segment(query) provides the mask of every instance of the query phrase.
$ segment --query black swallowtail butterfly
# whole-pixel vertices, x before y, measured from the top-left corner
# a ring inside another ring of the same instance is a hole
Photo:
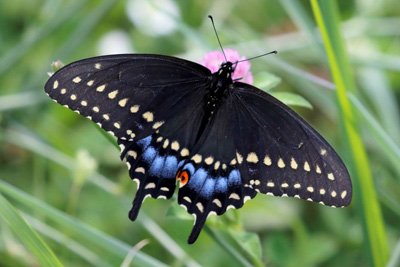
[[[352,185],[347,169],[332,147],[306,122],[288,107],[268,94],[248,84],[232,81],[231,77],[235,66],[230,62],[224,62],[216,73],[196,63],[174,57],[151,54],[128,54],[95,57],[71,63],[58,71],[45,84],[45,92],[58,103],[94,121],[105,130],[117,137],[121,150],[121,159],[126,158],[130,177],[138,183],[138,189],[129,216],[130,220],[135,220],[145,197],[171,199],[179,179],[178,203],[196,218],[194,226],[188,240],[189,244],[195,242],[209,214],[223,215],[229,208],[241,208],[246,201],[255,197],[258,192],[271,195],[296,197],[335,207],[343,207],[350,203],[352,196]]]

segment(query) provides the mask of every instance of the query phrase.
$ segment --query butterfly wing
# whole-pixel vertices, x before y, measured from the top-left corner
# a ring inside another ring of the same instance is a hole
[[[333,149],[314,129],[291,109],[268,94],[250,85],[242,83],[235,83],[233,93],[235,107],[232,111],[231,122],[232,130],[236,131],[234,142],[237,150],[237,160],[241,163],[239,168],[246,184],[257,191],[278,196],[289,196],[308,200],[335,207],[341,207],[349,205],[352,197],[352,186],[349,174],[343,162]]]
[[[166,119],[189,104],[184,101],[188,95],[193,93],[194,89],[205,89],[200,85],[204,85],[211,74],[208,69],[196,63],[173,57],[148,54],[130,54],[128,55],[118,55],[104,56],[86,59],[69,64],[58,71],[49,79],[45,86],[46,93],[57,102],[75,111],[99,124],[102,128],[123,140],[139,140],[151,134],[164,123]]]
[[[53,99],[60,104],[75,111],[99,124],[102,128],[116,136],[121,149],[121,158],[126,157],[129,170],[130,177],[138,183],[138,189],[129,217],[135,221],[143,200],[149,196],[156,198],[170,198],[173,194],[176,184],[176,173],[188,156],[195,142],[204,113],[204,97],[210,86],[211,73],[207,68],[192,62],[169,56],[141,54],[115,55],[90,58],[72,63],[64,67],[54,74],[45,85],[45,91]]]
[[[191,151],[190,155],[182,168],[182,172],[186,172],[190,180],[179,189],[178,199],[178,203],[184,207],[187,211],[195,217],[195,221],[193,229],[188,240],[189,244],[195,242],[207,218],[211,214],[223,215],[229,208],[241,208],[246,201],[255,197],[256,191],[245,184],[241,176],[236,159],[236,150],[234,142],[236,132],[231,130],[234,126],[229,118],[232,116],[233,98],[227,95],[225,95],[217,112],[211,118],[201,137]]]

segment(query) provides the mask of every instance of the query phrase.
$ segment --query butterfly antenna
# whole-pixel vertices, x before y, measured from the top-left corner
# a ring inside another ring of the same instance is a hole
[[[228,61],[225,54],[222,46],[218,35],[216,29],[213,19],[214,18],[210,15],[208,15],[208,18],[210,18],[212,23],[212,25],[213,27],[218,41],[223,54],[226,61],[226,62]]]
[[[276,50],[268,53],[266,53],[261,55],[246,59],[242,60],[236,62],[236,64],[242,62],[251,60],[257,58],[271,54],[276,54],[278,53]]]

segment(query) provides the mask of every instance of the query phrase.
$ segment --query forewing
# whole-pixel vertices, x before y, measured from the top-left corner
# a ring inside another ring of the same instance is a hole
[[[104,56],[86,59],[69,64],[58,71],[49,79],[45,86],[46,93],[58,103],[75,111],[99,124],[102,128],[123,140],[139,140],[151,134],[169,118],[187,104],[184,99],[193,92],[194,88],[204,88],[200,86],[208,81],[211,72],[204,67],[192,62],[177,58],[159,55],[143,54],[132,54],[128,55],[118,55]]]
[[[189,155],[189,151],[195,142],[204,113],[204,97],[210,85],[211,72],[202,66],[192,62],[168,56],[140,54],[115,55],[90,58],[72,63],[64,67],[54,74],[45,85],[45,92],[58,103],[67,107],[94,121],[107,131],[118,137],[118,142],[121,148],[121,158],[126,157],[130,177],[138,183],[138,190],[131,210],[129,215],[132,220],[136,219],[142,203],[146,197],[150,196],[154,198],[170,198],[173,194],[176,184],[176,174],[178,169]]]
[[[352,197],[352,187],[349,174],[343,162],[333,149],[312,127],[288,107],[268,94],[252,86],[242,83],[233,83],[234,107],[231,118],[232,131],[236,132],[234,141],[236,146],[240,172],[247,185],[260,192],[277,196],[289,196],[308,200],[335,207],[341,207],[349,205]]]

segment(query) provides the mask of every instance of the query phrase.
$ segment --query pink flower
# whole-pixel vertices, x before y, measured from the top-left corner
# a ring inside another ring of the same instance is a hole
[[[218,71],[221,66],[225,61],[224,55],[219,51],[213,51],[205,54],[204,58],[200,60],[200,64],[201,64],[211,70],[212,73]],[[247,61],[238,63],[234,72],[233,71],[232,80],[239,79],[239,81],[251,84],[253,83],[253,77],[250,71],[251,64]],[[244,57],[240,57],[238,51],[228,48],[223,50],[226,54],[227,60],[233,63],[237,61],[247,59]]]

